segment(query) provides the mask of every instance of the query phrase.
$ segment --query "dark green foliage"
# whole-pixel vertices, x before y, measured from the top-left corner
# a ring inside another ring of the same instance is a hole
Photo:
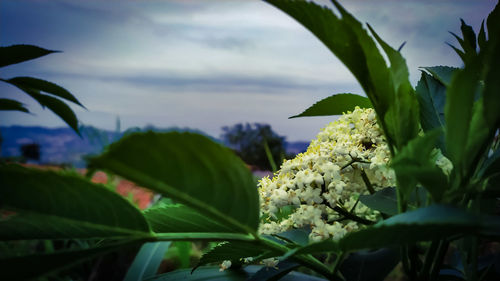
[[[23,104],[17,101],[9,99],[4,98],[0,98],[0,111],[19,111],[27,113],[29,113],[29,110],[25,108]]]
[[[433,205],[431,206],[400,214],[387,219],[367,228],[354,232],[348,234],[337,242],[331,240],[327,240],[300,248],[294,250],[294,254],[318,253],[343,251],[342,252],[366,249],[372,249],[394,245],[403,245],[413,243],[419,241],[427,241],[452,235],[469,234],[498,235],[500,228],[500,218],[473,214],[464,210],[442,205]]]
[[[166,252],[170,246],[171,242],[167,241],[165,242],[157,242],[147,243],[143,244],[141,248],[137,254],[126,275],[123,281],[135,281],[142,280],[148,277],[156,275],[159,267],[164,256]]]
[[[24,255],[26,256],[19,255],[11,257],[0,258],[0,280],[30,280],[34,278],[38,278],[58,272],[72,267],[87,260],[113,252],[140,245],[141,241],[131,240],[125,240],[115,243],[111,243],[91,248],[85,249],[66,251],[61,251],[52,253],[44,254]]]
[[[2,183],[0,187],[0,206],[2,213],[2,218],[0,222],[0,238],[4,240],[85,238],[120,237],[146,237],[150,235],[149,227],[145,219],[137,209],[119,195],[99,185],[94,184],[81,177],[74,175],[64,175],[53,172],[47,172],[8,165],[0,166],[0,176]]]
[[[418,137],[410,141],[394,158],[391,162],[391,166],[395,171],[400,181],[405,181],[408,183],[405,187],[400,189],[406,201],[413,192],[417,182],[423,185],[428,191],[436,202],[440,202],[445,191],[448,185],[448,179],[441,169],[435,165],[436,158],[432,157],[432,152],[441,134],[441,130],[434,130],[421,137]]]
[[[259,281],[264,280],[269,281],[284,280],[283,277],[293,270],[297,269],[300,265],[296,263],[285,260],[278,263],[276,267],[269,268],[267,267],[262,268],[249,278],[248,277],[247,281]]]
[[[273,235],[273,236],[278,238],[296,245],[304,246],[308,244],[309,242],[309,234],[311,233],[311,229],[308,227],[304,228],[293,229]]]
[[[84,106],[69,92],[65,89],[51,82],[31,77],[15,77],[10,79],[4,79],[0,78],[1,81],[15,86],[29,95],[39,103],[43,108],[47,107],[58,116],[79,135],[78,120],[72,109],[58,98],[66,99],[82,107]],[[51,51],[36,46],[28,45],[13,45],[6,47],[0,47],[0,67],[22,62],[40,57],[58,51]],[[21,103],[14,101],[5,99],[1,99],[0,106],[0,110],[15,110],[29,112]],[[41,92],[49,93],[50,95],[41,94]]]
[[[78,105],[84,107],[70,92],[63,88],[51,82],[31,77],[17,77],[9,79],[4,81],[22,89],[31,89],[40,91],[45,92],[50,94],[72,102]]]
[[[58,52],[58,51],[49,50],[41,48],[36,46],[30,45],[13,45],[5,47],[0,47],[0,67],[18,63],[44,56],[51,53]]]
[[[446,86],[441,82],[435,78],[423,71],[422,70],[421,77],[418,83],[416,89],[417,98],[419,103],[420,111],[420,124],[425,133],[437,129],[444,129],[445,120],[444,119],[444,109],[446,98]],[[444,136],[440,136],[438,142],[438,146],[445,155],[446,153]]]
[[[359,200],[365,205],[371,209],[376,210],[388,215],[397,215],[398,211],[396,192],[395,188],[390,187],[377,191],[376,193],[369,195],[360,195]]]
[[[219,263],[225,260],[231,260],[233,264],[240,264],[243,262],[242,259],[251,257],[256,262],[263,259],[276,256],[280,256],[280,253],[269,249],[266,247],[256,243],[252,242],[236,241],[232,242],[220,244],[202,256],[198,264],[195,269],[201,266],[211,263]]]
[[[443,85],[448,86],[451,82],[452,78],[455,73],[459,68],[452,67],[446,66],[434,66],[432,67],[424,67],[422,68],[431,74],[433,78],[437,80],[443,84]]]
[[[372,106],[369,99],[365,97],[358,95],[347,93],[343,93],[341,94],[336,94],[317,102],[303,112],[290,118],[304,117],[309,116],[323,116],[340,115],[345,112],[354,110],[356,106],[363,108],[371,108]]]
[[[218,267],[201,267],[197,270],[191,273],[189,269],[178,270],[151,278],[146,279],[145,281],[156,281],[179,280],[206,281],[246,281],[254,274],[262,270],[266,270],[267,268],[263,266],[249,266],[242,269],[231,269],[220,272]],[[325,279],[297,272],[292,272],[279,279],[282,281],[327,281]]]
[[[178,204],[173,205],[166,205],[155,207],[148,209],[144,212],[144,215],[151,226],[152,230],[158,233],[187,232],[233,232],[231,227],[215,221],[186,206]]]
[[[280,162],[286,155],[284,144],[285,138],[273,131],[270,125],[257,123],[253,124],[243,124],[239,123],[230,127],[222,127],[223,133],[221,137],[224,143],[235,151],[245,163],[256,166],[262,170],[274,171],[270,159],[266,154],[266,145],[268,146],[270,154],[274,162],[282,163]]]
[[[148,132],[130,135],[111,145],[106,152],[99,156],[90,160],[89,165],[90,169],[101,169],[114,173],[185,204],[217,221],[232,227],[233,231],[243,233],[256,232],[259,213],[258,196],[253,177],[248,169],[241,160],[228,149],[202,136],[189,133],[160,133]]]
[[[386,135],[390,148],[400,148],[416,135],[418,131],[418,108],[416,98],[408,79],[408,72],[405,61],[399,53],[384,42],[374,32],[373,34],[389,58],[391,66],[388,68],[374,41],[358,21],[350,14],[336,1],[332,1],[342,17],[338,17],[329,9],[310,2],[287,0],[269,0],[268,2],[288,14],[308,29],[334,53],[347,67],[353,74],[359,82],[377,113],[379,120],[383,120],[380,124]]]
[[[383,281],[387,276],[400,261],[399,252],[394,249],[384,248],[373,251],[361,251],[350,254],[344,261],[339,269],[346,281]]]

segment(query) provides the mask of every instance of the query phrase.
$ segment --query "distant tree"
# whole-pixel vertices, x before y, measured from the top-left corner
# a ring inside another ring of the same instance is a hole
[[[28,143],[30,144],[25,144],[20,147],[22,156],[25,160],[32,160],[39,161],[40,159],[40,145],[36,143]]]
[[[279,166],[283,158],[287,157],[284,145],[285,141],[285,137],[279,135],[273,131],[270,125],[257,123],[251,124],[248,123],[244,124],[239,123],[230,127],[222,127],[223,133],[221,137],[224,143],[232,149],[248,164],[256,166],[260,169],[265,170],[272,170],[276,169],[274,162]],[[269,155],[273,157],[271,161],[266,153],[266,146],[267,144]]]

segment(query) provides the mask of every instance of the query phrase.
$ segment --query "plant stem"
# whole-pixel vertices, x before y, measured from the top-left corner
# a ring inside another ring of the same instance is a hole
[[[331,208],[337,212],[342,215],[346,218],[357,222],[366,225],[372,225],[376,223],[376,222],[363,218],[360,217],[350,212],[339,206],[332,207],[328,204],[330,208]]]
[[[340,252],[337,256],[335,260],[333,265],[332,274],[336,274],[338,269],[339,269],[341,263],[344,258],[345,254],[344,252]]]
[[[445,240],[441,240],[439,246],[438,245],[437,255],[434,260],[430,278],[429,280],[437,280],[438,275],[446,253],[448,249],[449,244],[450,243]]]
[[[430,246],[427,250],[425,256],[424,264],[419,279],[423,281],[429,279],[431,267],[439,244],[439,240],[433,240]]]
[[[343,280],[331,272],[330,271],[327,266],[322,263],[311,255],[299,255],[292,256],[296,261],[303,265],[312,269],[318,273],[324,276],[330,280]],[[291,250],[289,248],[271,240],[263,238],[259,238],[256,242],[263,244],[267,247],[277,251],[284,254]]]
[[[364,182],[370,194],[374,194],[375,192],[373,186],[369,180],[369,179],[364,169],[361,169],[361,175]]]

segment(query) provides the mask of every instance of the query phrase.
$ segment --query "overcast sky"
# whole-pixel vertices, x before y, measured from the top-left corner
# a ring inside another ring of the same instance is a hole
[[[222,127],[240,122],[263,122],[271,124],[275,131],[291,140],[310,140],[331,118],[317,118],[287,119],[303,110],[315,102],[332,94],[347,92],[363,94],[352,75],[325,47],[297,22],[272,6],[260,1],[69,1],[48,1],[0,0],[0,45],[29,44],[62,51],[36,60],[0,69],[0,77],[7,78],[19,75],[36,77],[55,82],[71,91],[89,110],[73,107],[82,123],[113,130],[117,116],[121,120],[122,128],[150,125],[161,127],[174,126],[196,128],[218,137]],[[460,60],[444,42],[456,43],[448,31],[459,33],[460,17],[478,30],[481,22],[495,6],[496,0],[384,1],[350,1],[339,1],[361,21],[370,23],[382,38],[396,48],[405,40],[407,44],[402,51],[409,65],[412,83],[416,84],[419,75],[418,66],[447,65],[460,66]],[[12,86],[0,84],[0,96],[15,98],[24,102],[34,115],[18,113],[0,113],[0,125],[41,125],[49,127],[66,126],[61,120]]]

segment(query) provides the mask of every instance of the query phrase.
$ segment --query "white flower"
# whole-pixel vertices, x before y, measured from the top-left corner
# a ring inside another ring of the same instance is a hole
[[[279,260],[275,258],[267,258],[269,259],[264,259],[260,262],[265,266],[267,267],[271,267],[277,269],[278,269],[277,265],[279,262]]]
[[[220,264],[220,268],[219,271],[221,272],[231,267],[231,263],[232,264],[230,260],[225,260]]]
[[[297,155],[294,159],[286,160],[272,178],[263,178],[259,183],[259,190],[262,214],[270,219],[261,224],[259,232],[265,234],[274,234],[298,227],[311,226],[312,231],[310,237],[311,241],[318,241],[330,238],[338,239],[348,232],[359,228],[358,223],[347,220],[337,221],[342,217],[331,208],[338,205],[348,210],[354,208],[353,212],[358,216],[375,221],[379,213],[371,210],[357,201],[360,194],[367,194],[367,189],[360,172],[365,172],[375,190],[395,185],[394,171],[387,166],[390,159],[390,152],[376,120],[376,115],[373,109],[361,109],[357,107],[353,112],[349,112],[325,127],[310,144],[306,152]],[[287,205],[297,206],[289,217],[278,221],[276,215],[279,209]]]

